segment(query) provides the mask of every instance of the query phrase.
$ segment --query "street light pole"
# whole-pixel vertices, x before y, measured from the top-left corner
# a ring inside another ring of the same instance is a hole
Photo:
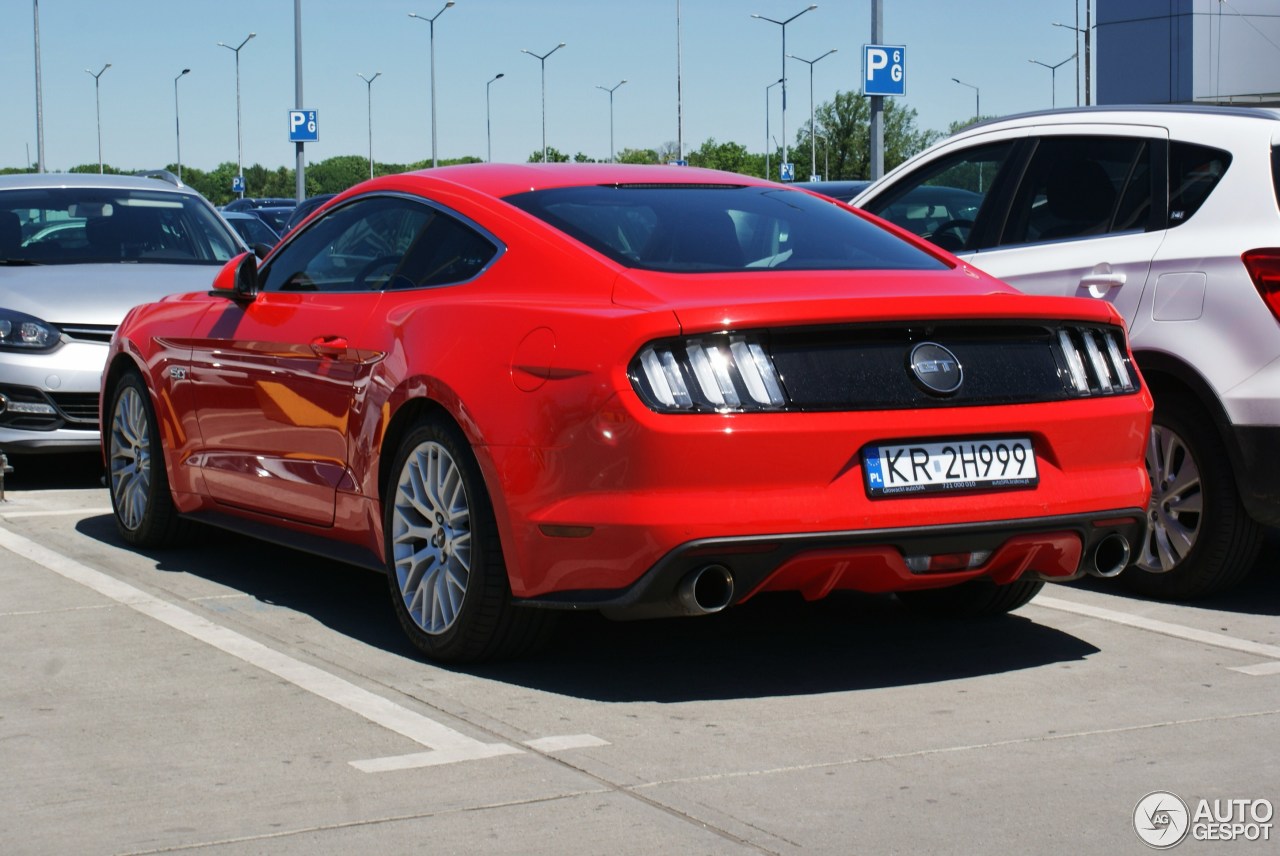
[[[504,77],[504,73],[499,73],[486,83],[486,125],[487,153],[486,162],[492,162],[491,141],[491,124],[490,101],[490,87],[492,83]]]
[[[95,83],[95,100],[97,120],[97,136],[99,169],[99,173],[103,174],[103,163],[101,133],[100,110],[99,85],[99,79],[106,70],[111,67],[111,63],[106,63],[99,72],[95,73],[88,69],[84,71],[94,77]]]
[[[1087,107],[1091,102],[1091,34],[1092,26],[1090,18],[1088,5],[1086,5],[1087,22],[1085,29],[1053,21],[1052,26],[1059,27],[1076,31],[1077,51],[1073,56],[1079,59],[1079,52],[1078,47],[1080,38],[1083,34],[1084,48],[1084,103]],[[1077,72],[1077,106],[1079,103],[1079,76]],[[1079,23],[1077,11],[1077,24]]]
[[[786,49],[786,25],[802,15],[817,8],[817,4],[812,4],[783,21],[775,20],[755,13],[751,17],[779,25],[781,29],[782,43],[781,57],[782,69],[781,109],[782,123],[782,152],[783,164],[787,164],[787,144],[785,114],[786,108],[786,70],[785,61],[787,56]]]
[[[612,88],[599,85],[595,87],[609,93],[610,121],[610,163],[616,162],[615,148],[614,143],[614,122],[613,99],[613,93],[622,85],[628,82],[625,78]]]
[[[813,60],[807,60],[794,55],[787,55],[791,58],[805,63],[809,65],[810,89],[810,137],[811,159],[811,181],[816,172],[816,161],[814,111],[814,91],[813,68],[816,63],[837,51],[837,49],[832,49]]]
[[[238,158],[237,162],[238,176],[243,179],[242,131],[241,114],[240,79],[239,53],[249,40],[255,37],[257,33],[251,32],[239,45],[233,48],[222,41],[216,44],[232,51],[235,55],[236,101],[237,123],[237,144]],[[244,197],[243,183],[242,188],[239,192],[240,198]]]
[[[371,180],[374,176],[374,168],[372,142],[371,98],[371,89],[373,81],[381,75],[381,71],[377,71],[372,77],[366,78],[362,72],[356,75],[366,82],[367,88],[367,114],[368,136],[369,166],[369,176]]]
[[[771,154],[770,143],[772,139],[770,131],[770,118],[769,91],[775,86],[781,84],[784,80],[780,79],[766,86],[766,143],[765,147],[766,169],[764,178],[769,179],[771,170]]]
[[[541,107],[542,123],[543,163],[547,163],[548,159],[548,152],[546,140],[545,79],[545,62],[547,58],[561,48],[565,47],[565,43],[561,42],[554,48],[543,55],[536,54],[526,49],[522,49],[522,53],[525,53],[539,60],[541,67],[541,97],[542,103]]]
[[[958,84],[964,86],[971,88],[975,91],[975,113],[974,118],[976,122],[981,117],[980,107],[980,91],[978,87],[974,85],[966,83],[954,77],[951,79]]]
[[[1073,55],[1056,64],[1051,65],[1034,59],[1028,61],[1051,70],[1051,107],[1056,109],[1056,69],[1076,58],[1077,55],[1073,53]]]
[[[430,80],[431,98],[431,125],[432,147],[432,167],[438,166],[437,149],[436,100],[435,66],[434,53],[434,23],[447,9],[455,5],[455,0],[448,0],[440,10],[432,17],[421,16],[413,12],[408,13],[409,17],[427,22],[429,26]]]
[[[39,23],[38,0],[33,0],[34,61],[35,65],[37,154],[37,172],[42,173],[46,172],[43,122],[43,109]]]
[[[174,79],[175,113],[175,131],[177,154],[177,174],[180,181],[182,174],[181,147],[180,142],[180,117],[178,95],[178,81],[184,76],[191,72],[191,68],[184,68]]]

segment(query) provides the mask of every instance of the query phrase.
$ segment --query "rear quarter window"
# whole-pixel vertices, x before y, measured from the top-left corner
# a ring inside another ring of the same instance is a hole
[[[1214,190],[1230,165],[1232,158],[1228,152],[1210,147],[1181,142],[1172,142],[1170,149],[1169,180],[1170,195],[1169,204],[1169,228],[1174,227],[1190,219]],[[1276,174],[1276,157],[1273,150],[1273,182]]]

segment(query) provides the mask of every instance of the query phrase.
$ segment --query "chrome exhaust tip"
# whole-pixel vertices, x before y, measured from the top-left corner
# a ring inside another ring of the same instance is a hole
[[[735,587],[733,575],[724,565],[713,564],[696,569],[685,576],[679,584],[677,593],[680,604],[691,614],[709,614],[721,611],[732,602]]]
[[[1131,555],[1131,548],[1127,538],[1117,533],[1112,533],[1101,540],[1095,547],[1085,569],[1091,575],[1102,578],[1111,578],[1117,576],[1128,566]]]

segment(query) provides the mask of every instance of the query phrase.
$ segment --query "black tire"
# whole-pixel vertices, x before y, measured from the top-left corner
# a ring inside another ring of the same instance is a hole
[[[1255,564],[1262,541],[1263,529],[1243,507],[1228,454],[1209,416],[1182,395],[1157,395],[1151,438],[1148,443],[1147,468],[1152,484],[1148,534],[1132,565],[1117,579],[1129,590],[1148,597],[1173,600],[1188,600],[1210,596],[1235,586],[1246,577]]]
[[[384,541],[389,588],[398,620],[415,647],[431,660],[448,663],[468,663],[508,658],[531,652],[546,638],[554,615],[545,610],[514,606],[490,498],[470,446],[454,424],[436,415],[413,429],[400,444],[383,501]]]
[[[897,592],[896,597],[912,611],[934,618],[982,618],[1002,615],[1020,607],[1032,600],[1044,586],[1043,580],[1018,580],[1010,584],[998,585],[984,579],[977,579],[950,587]]]
[[[123,375],[113,391],[105,425],[107,481],[118,532],[128,544],[142,548],[170,546],[184,539],[189,530],[188,524],[178,515],[172,499],[156,417],[144,380],[135,370]]]

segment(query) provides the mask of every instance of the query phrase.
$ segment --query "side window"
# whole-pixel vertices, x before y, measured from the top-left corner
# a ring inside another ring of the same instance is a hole
[[[434,210],[420,229],[405,260],[389,278],[385,287],[395,289],[423,288],[463,282],[477,276],[496,254],[497,248],[491,241],[472,228],[446,213]]]
[[[1170,147],[1169,182],[1170,193],[1168,226],[1173,227],[1185,222],[1196,212],[1217,185],[1231,163],[1231,156],[1228,152],[1204,146],[1173,141]]]
[[[1014,148],[1013,140],[975,147],[937,161],[899,181],[895,189],[866,204],[865,209],[951,252],[970,250],[975,224],[986,212],[984,205],[997,176],[1009,160]]]
[[[1135,137],[1045,137],[1038,142],[1015,196],[1005,231],[999,243],[1003,246],[1078,238],[1117,232],[1139,230],[1147,227],[1151,200],[1151,143]]]
[[[376,290],[383,287],[400,266],[407,252],[435,215],[434,209],[409,199],[389,196],[373,196],[357,200],[332,211],[293,239],[271,262],[263,277],[263,290],[268,291],[318,291],[331,292]]]

